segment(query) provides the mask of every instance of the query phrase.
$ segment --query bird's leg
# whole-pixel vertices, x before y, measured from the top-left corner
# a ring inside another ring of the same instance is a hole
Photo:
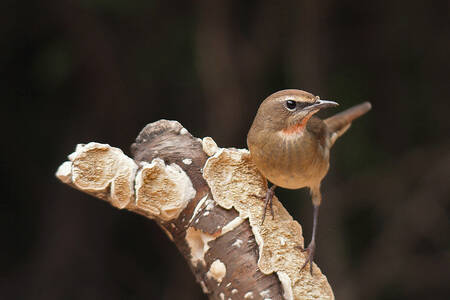
[[[309,262],[310,266],[310,272],[312,276],[313,274],[312,272],[314,255],[316,247],[315,239],[318,220],[319,209],[321,201],[321,198],[320,187],[316,187],[318,188],[312,188],[311,190],[313,205],[313,225],[311,242],[309,244],[307,248],[297,247],[301,249],[301,251],[306,252],[306,257],[305,262],[301,268],[302,271],[305,267],[306,267]]]
[[[301,250],[307,253],[306,259],[305,262],[301,268],[302,271],[305,267],[306,267],[309,262],[310,266],[310,272],[312,276],[312,272],[314,255],[316,246],[315,239],[317,224],[318,214],[320,205],[314,205],[314,210],[313,208],[314,214],[312,236],[311,242],[309,244],[307,248]]]
[[[274,195],[274,191],[277,186],[276,185],[272,185],[267,191],[264,201],[264,204],[263,213],[261,225],[263,225],[265,218],[268,205],[270,205],[270,209],[272,217],[273,220],[274,218],[274,213],[272,204],[272,200]]]

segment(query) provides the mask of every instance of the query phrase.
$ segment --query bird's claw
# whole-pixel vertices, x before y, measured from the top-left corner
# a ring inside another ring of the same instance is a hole
[[[303,271],[308,264],[309,262],[310,268],[310,273],[312,277],[313,275],[313,262],[315,250],[315,243],[313,242],[311,242],[306,249],[300,246],[296,246],[296,248],[303,252],[306,252],[306,255],[305,262],[301,268],[300,271]]]
[[[266,214],[267,208],[269,205],[272,218],[273,220],[274,218],[274,213],[272,199],[273,199],[275,186],[273,185],[272,187],[268,189],[266,195],[264,199],[264,203],[262,220],[260,225],[262,226],[264,222]]]

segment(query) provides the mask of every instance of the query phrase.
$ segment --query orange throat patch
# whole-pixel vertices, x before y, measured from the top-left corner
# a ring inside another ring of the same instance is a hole
[[[289,136],[301,133],[306,127],[306,125],[309,120],[312,116],[314,114],[312,114],[303,118],[300,122],[283,129],[282,128],[282,133]]]

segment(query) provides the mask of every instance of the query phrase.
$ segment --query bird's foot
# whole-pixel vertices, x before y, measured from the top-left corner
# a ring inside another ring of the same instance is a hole
[[[272,219],[274,219],[273,203],[272,202],[274,194],[274,191],[276,187],[275,185],[272,185],[272,187],[268,189],[264,200],[263,216],[262,217],[261,225],[263,225],[265,218],[267,210],[267,207],[270,206],[270,208]]]
[[[313,262],[315,250],[316,246],[314,241],[311,241],[307,248],[304,248],[300,246],[296,246],[296,248],[303,252],[306,252],[306,257],[305,262],[301,268],[300,270],[302,271],[308,264],[309,262],[310,268],[310,273],[312,277],[313,275]]]

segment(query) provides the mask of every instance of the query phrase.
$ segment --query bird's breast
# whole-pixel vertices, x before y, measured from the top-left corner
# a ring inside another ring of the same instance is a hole
[[[249,141],[248,144],[253,160],[260,172],[270,181],[274,184],[284,188],[295,189],[318,184],[326,174],[329,166],[329,150],[306,132],[302,132],[295,135],[291,134],[287,135],[282,132],[278,132],[275,134],[262,136],[254,141]]]

